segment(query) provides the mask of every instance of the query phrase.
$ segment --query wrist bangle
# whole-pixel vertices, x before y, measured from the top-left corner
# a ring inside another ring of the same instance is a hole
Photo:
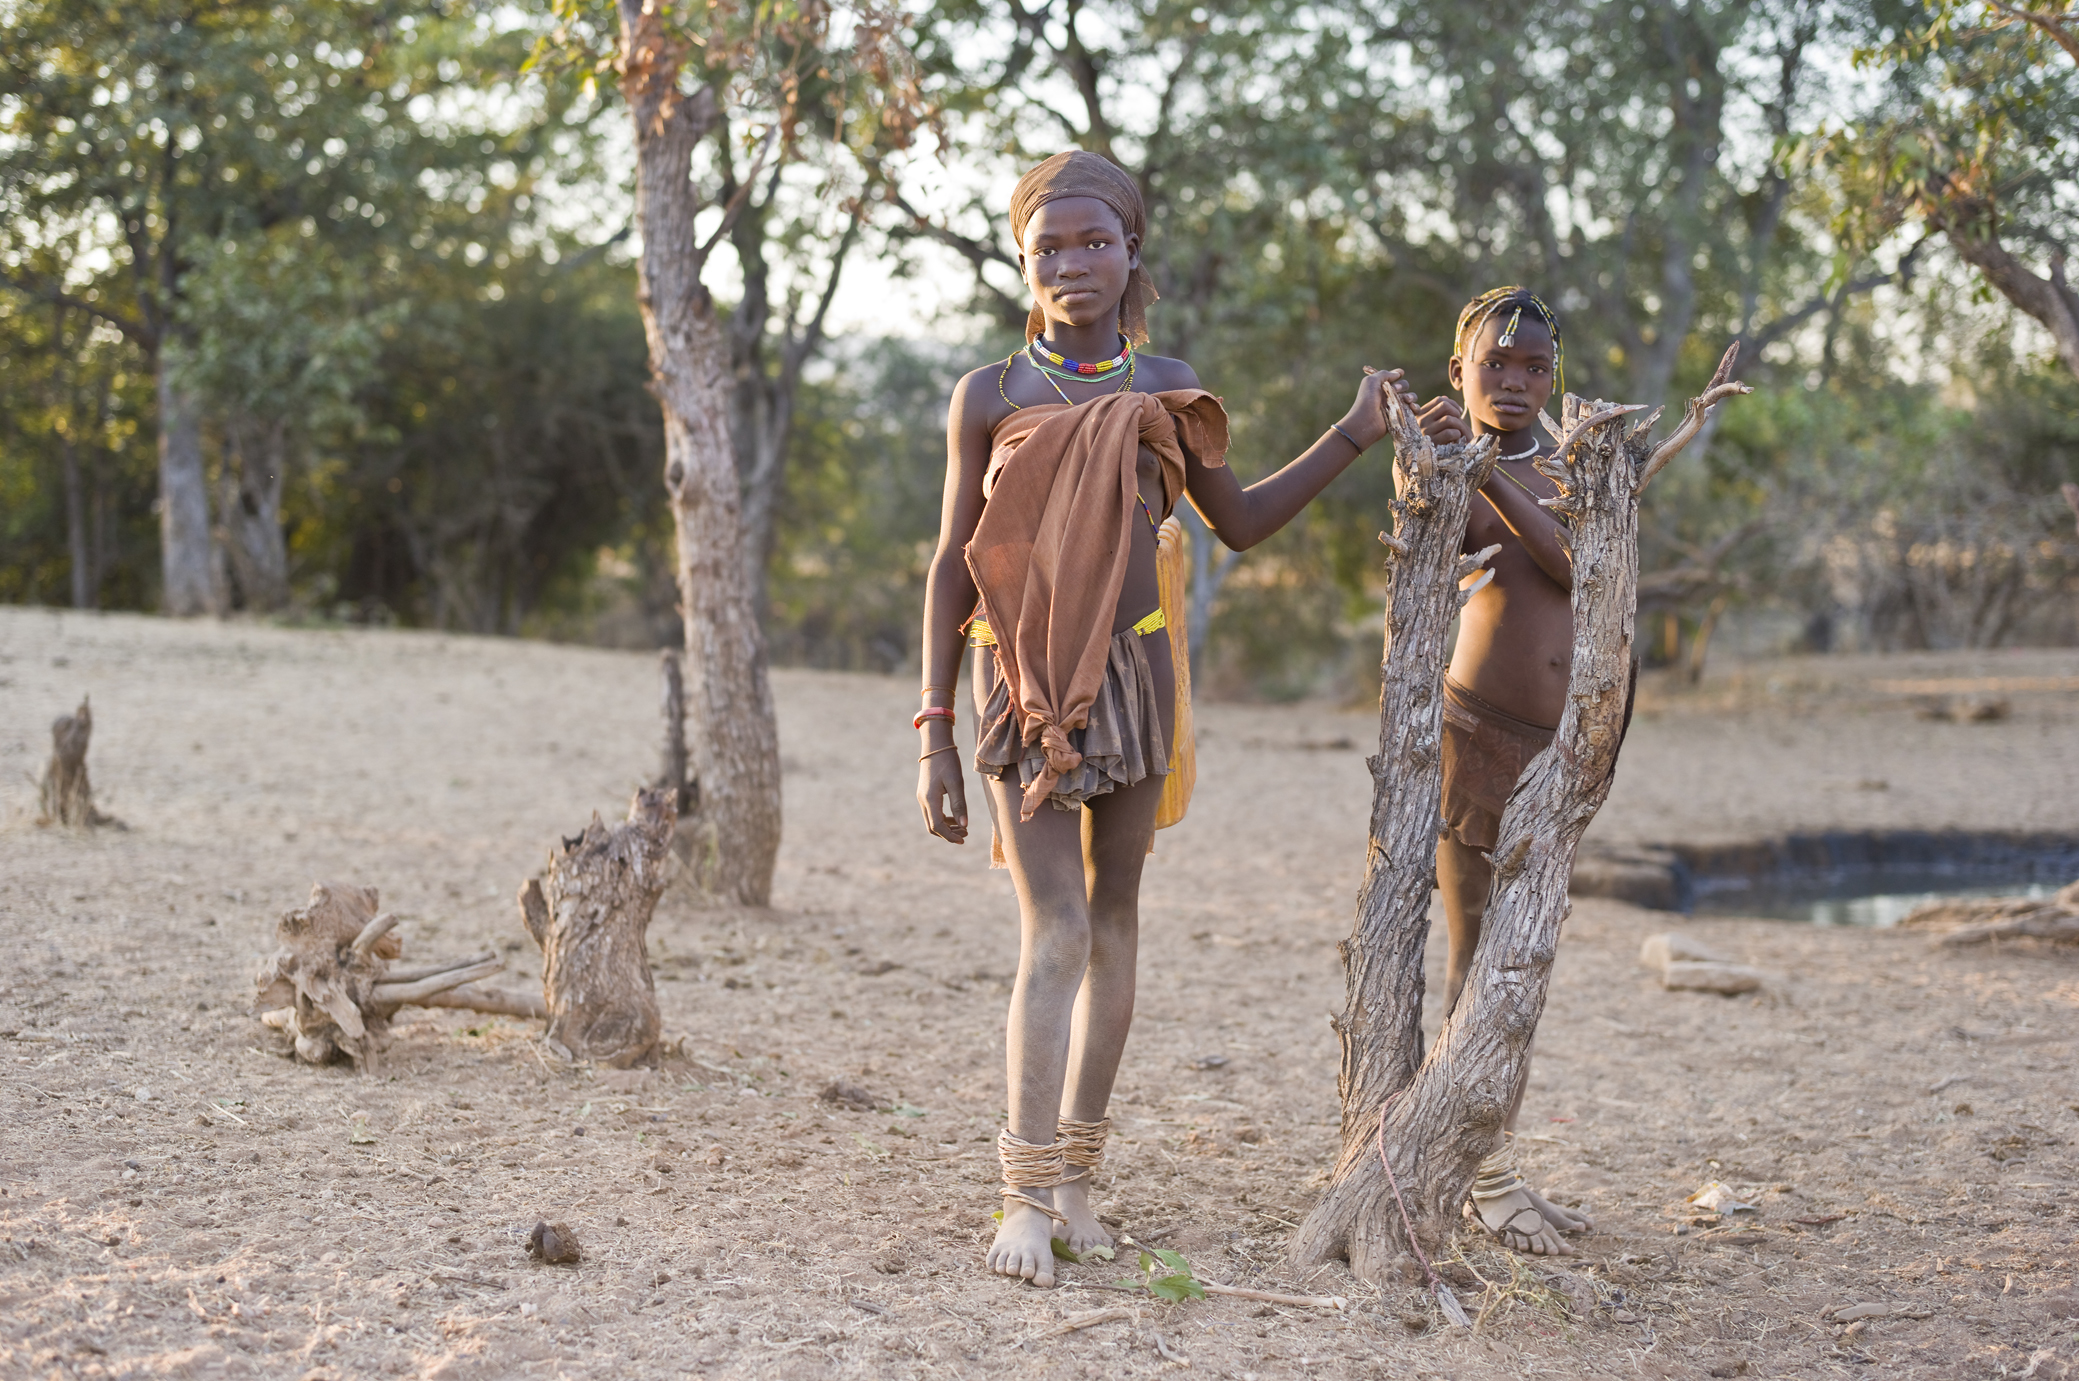
[[[921,728],[926,720],[941,719],[947,722],[949,728],[957,721],[953,708],[928,706],[918,712],[913,721],[913,728]]]
[[[920,756],[918,761],[922,762],[937,754],[956,751],[959,745],[949,744],[941,747],[929,750]]]
[[[1337,423],[1330,423],[1330,429],[1345,440],[1349,444],[1361,455],[1367,448],[1359,443],[1352,437]]]

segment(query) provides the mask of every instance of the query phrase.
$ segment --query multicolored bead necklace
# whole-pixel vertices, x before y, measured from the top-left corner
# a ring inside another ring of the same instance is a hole
[[[1080,363],[1043,347],[1037,337],[1028,343],[1027,352],[1033,364],[1047,374],[1076,382],[1090,382],[1101,378],[1124,366],[1130,367],[1133,350],[1131,343],[1121,336],[1122,349],[1118,355],[1109,360],[1092,363]]]

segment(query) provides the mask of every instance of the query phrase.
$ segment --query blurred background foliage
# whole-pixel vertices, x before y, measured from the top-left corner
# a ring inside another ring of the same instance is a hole
[[[1728,410],[1647,505],[1641,646],[1651,661],[1697,666],[1705,648],[1814,651],[2079,642],[2079,541],[2057,487],[2079,478],[2079,383],[2045,330],[1990,289],[1956,216],[1927,200],[1927,139],[1909,189],[1879,206],[1883,157],[1922,124],[1955,134],[1978,98],[2015,147],[2011,177],[1982,138],[1970,164],[2016,254],[2047,265],[2064,249],[2078,64],[1972,6],[1877,3],[1367,3],[943,0],[918,10],[913,42],[946,113],[944,147],[882,178],[856,222],[816,177],[761,185],[757,235],[740,235],[739,379],[796,374],[773,524],[764,603],[776,662],[881,671],[914,665],[922,574],[937,529],[945,400],[959,375],[1016,347],[1024,309],[998,204],[1021,168],[1068,143],[1104,150],[1139,177],[1151,202],[1152,350],[1187,357],[1234,417],[1234,465],[1251,480],[1302,450],[1346,407],[1363,364],[1407,367],[1424,397],[1443,391],[1453,318],[1466,296],[1499,282],[1529,282],[1560,310],[1574,391],[1677,404],[1736,339],[1757,395]],[[649,647],[675,640],[670,540],[614,125],[518,74],[546,14],[458,4],[387,7],[386,97],[296,106],[296,119],[337,118],[345,156],[312,171],[252,154],[282,211],[219,191],[178,225],[165,198],[137,212],[178,262],[152,348],[113,319],[143,310],[133,244],[86,193],[108,171],[28,104],[41,78],[18,56],[0,107],[0,600],[116,609],[158,604],[158,438],[164,385],[197,398],[225,604],[269,617],[424,626]],[[1224,696],[1357,695],[1375,681],[1388,456],[1363,459],[1288,531],[1236,561],[1196,534],[1193,598],[1200,684]],[[92,12],[25,3],[0,20],[105,88],[138,87],[165,43],[95,47]],[[945,306],[825,338],[803,325],[836,274]],[[318,4],[264,13],[312,50],[375,12]],[[146,111],[129,134],[145,155],[181,147]],[[244,50],[225,58],[227,92],[268,80]],[[381,168],[344,173],[366,143],[382,144]],[[1998,63],[1962,61],[1956,43],[1989,45]],[[179,26],[150,6],[126,22]],[[1949,47],[1908,41],[1945,24]]]

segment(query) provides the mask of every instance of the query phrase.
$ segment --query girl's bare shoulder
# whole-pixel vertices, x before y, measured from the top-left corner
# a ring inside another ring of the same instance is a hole
[[[1203,387],[1195,372],[1188,363],[1180,359],[1137,352],[1135,356],[1136,380],[1135,385],[1136,391],[1159,392]]]
[[[992,427],[1013,409],[1002,395],[1000,387],[1005,362],[999,360],[976,368],[960,378],[953,389],[951,401],[951,415],[956,425],[961,421],[978,421],[986,427]]]

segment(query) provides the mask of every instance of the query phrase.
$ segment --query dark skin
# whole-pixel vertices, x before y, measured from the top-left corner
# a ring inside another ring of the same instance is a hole
[[[1555,496],[1555,486],[1533,468],[1534,459],[1551,451],[1552,443],[1535,420],[1552,395],[1554,357],[1552,336],[1544,323],[1525,317],[1508,348],[1497,343],[1509,314],[1505,309],[1487,320],[1465,354],[1451,357],[1450,382],[1463,393],[1464,406],[1449,398],[1433,399],[1418,412],[1425,432],[1442,444],[1492,434],[1504,458],[1534,448],[1532,455],[1499,463],[1470,515],[1463,549],[1471,553],[1499,543],[1501,550],[1488,564],[1495,576],[1465,607],[1449,675],[1482,699],[1526,722],[1555,726],[1565,705],[1571,663],[1571,560],[1559,542],[1560,524],[1537,500]]]
[[[1532,467],[1534,459],[1551,451],[1552,443],[1537,421],[1553,389],[1554,343],[1547,325],[1525,315],[1507,348],[1498,343],[1512,309],[1504,309],[1489,317],[1464,354],[1450,359],[1450,381],[1464,396],[1464,406],[1448,398],[1433,399],[1417,412],[1425,433],[1441,444],[1494,435],[1500,456],[1533,453],[1499,463],[1469,515],[1462,551],[1472,552],[1499,545],[1487,566],[1495,576],[1463,609],[1449,677],[1499,709],[1531,724],[1556,725],[1564,708],[1571,666],[1571,559],[1560,545],[1561,525],[1537,500],[1554,496],[1556,487]],[[1479,939],[1492,883],[1492,866],[1484,853],[1447,834],[1438,842],[1437,871],[1448,931],[1446,1011],[1455,1006]],[[1533,1255],[1573,1255],[1560,1234],[1589,1229],[1591,1221],[1526,1187],[1504,1197],[1475,1204],[1482,1220],[1505,1244]],[[1519,1083],[1505,1127],[1514,1132],[1525,1087]]]
[[[1133,1015],[1139,886],[1163,781],[1157,776],[1094,798],[1079,812],[1042,805],[1027,822],[1019,820],[1021,788],[1011,780],[985,779],[988,804],[1016,887],[1021,913],[1021,957],[1007,1025],[1010,1131],[1040,1146],[1055,1140],[1058,1118],[1103,1119]],[[973,371],[956,385],[948,422],[948,462],[940,540],[927,577],[923,656],[925,705],[951,706],[965,643],[962,628],[978,598],[963,552],[985,509],[982,486],[993,431],[1016,407],[1089,401],[1118,390],[1120,378],[1053,383],[1022,356]],[[1047,320],[1045,344],[1072,360],[1101,361],[1118,354],[1118,309],[1142,246],[1111,208],[1095,198],[1062,198],[1042,204],[1029,221],[1019,248],[1021,273]],[[1349,440],[1332,430],[1279,472],[1245,489],[1227,466],[1210,467],[1186,451],[1185,493],[1223,544],[1243,551],[1277,532],[1387,430],[1383,390],[1400,385],[1400,370],[1366,377],[1340,424]],[[1089,1207],[1087,1180],[1031,1192],[1067,1218],[1060,1229],[1040,1210],[1009,1200],[987,1261],[991,1271],[1051,1286],[1056,1233],[1078,1252],[1111,1242]],[[969,815],[962,766],[947,722],[932,718],[920,728],[919,804],[927,831],[952,844],[966,842]],[[1108,631],[1121,632],[1158,607],[1155,532],[1136,518],[1125,582]],[[1196,374],[1181,360],[1136,353],[1131,389],[1145,394],[1200,387]],[[1166,742],[1173,732],[1174,670],[1167,636],[1143,638]],[[1156,458],[1143,446],[1138,468],[1140,494],[1158,517],[1164,501]],[[985,677],[982,652],[976,670],[978,696]]]

